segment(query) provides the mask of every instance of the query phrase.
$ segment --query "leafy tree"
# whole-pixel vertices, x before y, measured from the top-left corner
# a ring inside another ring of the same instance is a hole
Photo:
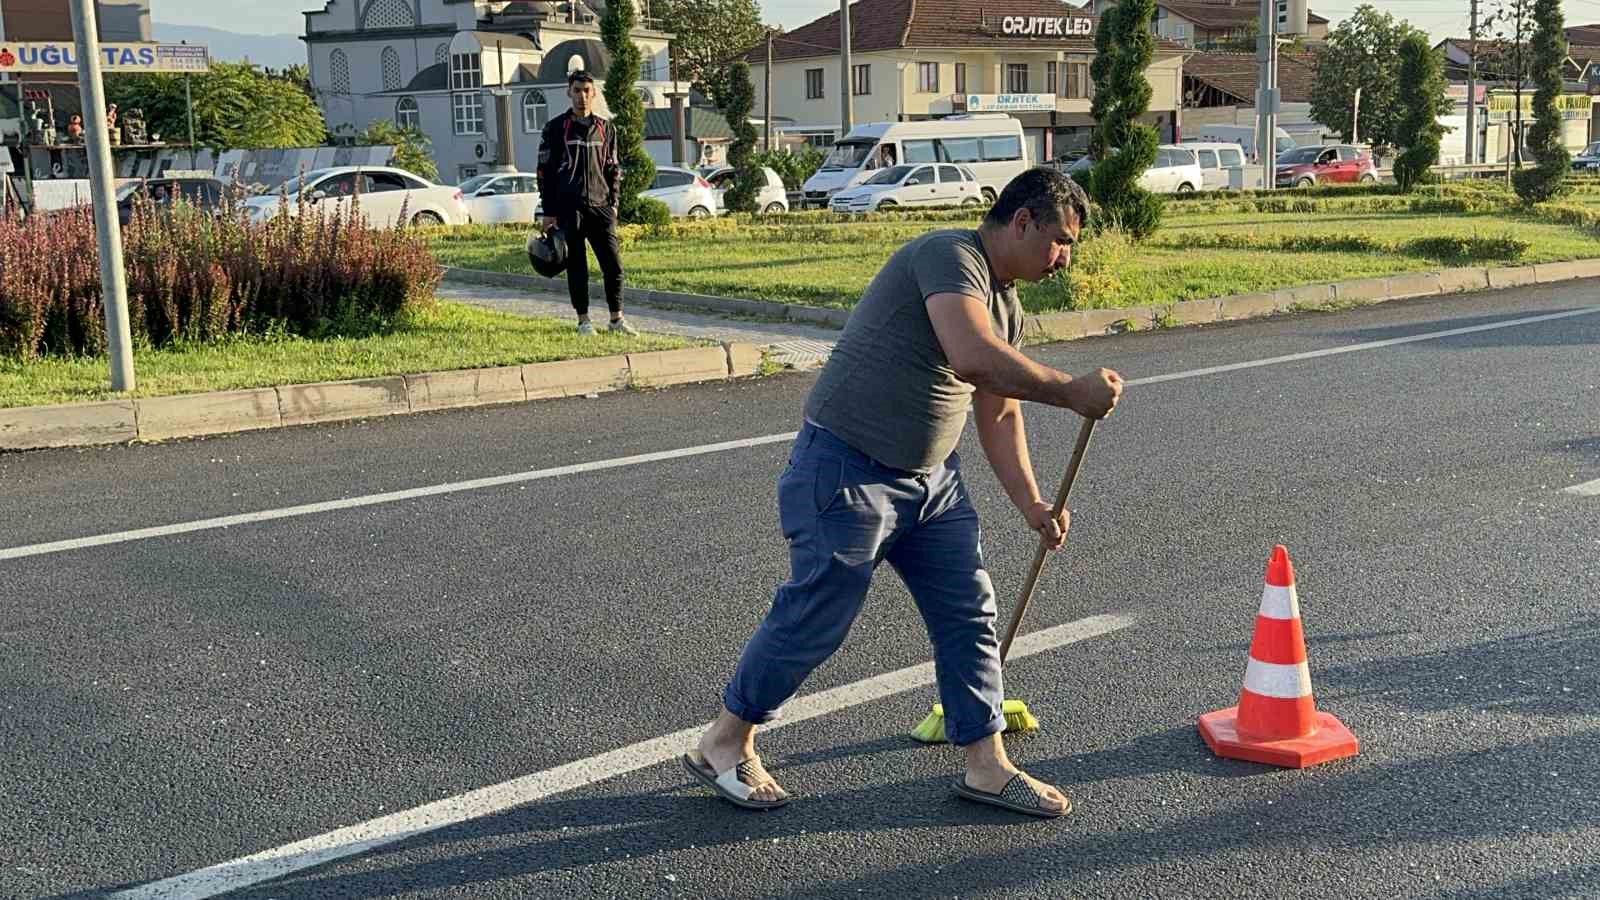
[[[1567,56],[1568,45],[1564,35],[1564,18],[1559,0],[1535,0],[1532,15],[1535,25],[1531,46],[1532,76],[1536,87],[1533,99],[1534,123],[1527,136],[1527,143],[1538,164],[1535,168],[1517,171],[1513,179],[1517,193],[1528,204],[1553,200],[1567,189],[1566,177],[1570,166],[1570,155],[1564,142],[1562,117],[1556,103],[1564,88],[1562,65]]]
[[[800,190],[806,180],[810,178],[820,167],[826,156],[816,147],[808,143],[789,150],[777,150],[757,152],[752,158],[755,165],[773,169],[784,182],[786,189],[793,191]]]
[[[218,150],[241,148],[282,148],[323,145],[328,134],[322,112],[300,88],[290,81],[269,76],[250,64],[215,62],[208,73],[191,75],[173,74],[110,73],[105,76],[107,100],[124,112],[134,108],[143,108],[148,130],[168,141],[184,141],[188,134],[188,116],[185,97],[185,78],[192,80],[196,144]]]
[[[1523,162],[1523,150],[1527,137],[1523,119],[1522,98],[1532,71],[1532,57],[1528,42],[1534,27],[1533,0],[1491,0],[1487,14],[1480,27],[1492,36],[1488,45],[1480,47],[1480,71],[1489,79],[1511,84],[1514,103],[1511,119],[1513,137],[1512,148],[1507,160],[1506,178],[1509,184],[1513,166],[1520,168]]]
[[[643,104],[636,90],[636,83],[641,70],[642,53],[630,37],[637,21],[634,4],[630,2],[612,2],[607,4],[600,23],[603,41],[611,57],[604,85],[604,94],[612,119],[623,176],[619,204],[619,218],[625,222],[642,221],[647,214],[640,209],[639,192],[648,188],[655,178],[655,164],[644,148],[645,117]]]
[[[1400,43],[1399,98],[1401,118],[1397,124],[1396,143],[1405,149],[1394,163],[1395,178],[1401,189],[1406,192],[1425,179],[1429,170],[1439,161],[1440,141],[1444,128],[1439,123],[1437,113],[1440,98],[1447,92],[1440,57],[1431,47],[1423,35],[1413,32]]]
[[[1318,58],[1310,111],[1315,121],[1340,132],[1346,141],[1353,138],[1355,91],[1361,89],[1359,135],[1367,139],[1382,156],[1382,150],[1396,145],[1402,110],[1398,94],[1401,43],[1411,34],[1421,34],[1426,40],[1426,33],[1365,3],[1329,34],[1327,44]],[[1437,99],[1436,116],[1453,112],[1453,104],[1441,93]]]
[[[437,181],[439,177],[437,165],[431,154],[431,140],[417,128],[401,128],[393,120],[379,119],[372,122],[357,138],[356,144],[371,146],[394,146],[394,152],[391,158],[391,164],[431,181]]]
[[[662,30],[673,33],[672,52],[677,69],[675,76],[690,81],[694,90],[710,97],[714,85],[723,79],[730,60],[764,40],[765,32],[757,0],[656,0],[651,9],[660,20]]]
[[[754,91],[750,76],[750,66],[740,59],[732,65],[726,74],[723,90],[719,93],[724,104],[721,110],[733,131],[734,139],[729,149],[728,162],[735,170],[735,182],[724,197],[728,211],[754,212],[761,183],[764,179],[752,158],[756,141],[756,130],[750,122]]]
[[[1155,0],[1124,0],[1104,13],[1096,36],[1097,56],[1090,69],[1096,89],[1090,113],[1097,123],[1090,137],[1090,152],[1096,162],[1088,177],[1088,191],[1109,218],[1138,240],[1150,236],[1159,225],[1163,206],[1161,199],[1142,188],[1137,182],[1157,157],[1158,137],[1154,127],[1139,124],[1138,118],[1147,112],[1153,91],[1144,73],[1153,59],[1154,39],[1150,28],[1156,8]]]

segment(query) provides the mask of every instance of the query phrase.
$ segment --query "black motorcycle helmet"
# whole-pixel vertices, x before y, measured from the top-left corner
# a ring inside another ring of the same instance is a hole
[[[560,230],[556,229],[546,232],[536,228],[528,237],[527,250],[531,264],[534,270],[544,277],[553,278],[565,271],[567,264],[568,251],[565,239]]]

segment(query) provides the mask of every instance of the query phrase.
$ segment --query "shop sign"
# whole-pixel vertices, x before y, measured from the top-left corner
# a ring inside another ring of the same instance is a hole
[[[1056,99],[1052,94],[966,94],[966,112],[1047,112],[1057,110]]]
[[[104,71],[139,72],[203,72],[209,69],[208,49],[200,45],[141,43],[100,43],[101,64]],[[0,43],[0,73],[76,72],[78,64],[77,48],[73,42],[22,42],[18,43]]]
[[[1001,21],[1001,32],[1009,36],[1042,37],[1080,37],[1093,35],[1095,20],[1090,18],[1063,16],[1059,17],[1039,16],[1002,16]]]

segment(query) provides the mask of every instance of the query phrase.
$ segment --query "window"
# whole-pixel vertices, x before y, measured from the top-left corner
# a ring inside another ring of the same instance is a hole
[[[962,176],[955,166],[949,165],[938,165],[939,179],[940,183],[960,183],[962,180]]]
[[[1219,160],[1222,167],[1239,167],[1243,165],[1243,160],[1241,151],[1236,149],[1224,149],[1219,152]]]
[[[356,192],[356,173],[346,173],[341,175],[330,177],[316,184],[313,188],[313,192],[319,191],[330,197],[350,196]]]
[[[1196,164],[1196,158],[1194,153],[1190,150],[1177,148],[1173,148],[1166,151],[1169,157],[1169,165],[1176,166],[1187,166]]]
[[[347,94],[351,93],[351,87],[348,57],[342,49],[334,49],[330,56],[330,91],[335,94]]]
[[[824,95],[824,70],[820,68],[806,69],[806,99],[821,99]]]
[[[383,88],[386,92],[398,90],[402,87],[401,80],[401,66],[398,52],[392,47],[386,47],[382,50],[381,57]]]
[[[1025,63],[1009,63],[1007,67],[1007,88],[1009,93],[1029,93],[1029,66]]]
[[[955,63],[954,88],[956,93],[965,94],[967,90],[966,63]]]
[[[362,21],[362,29],[400,28],[411,27],[416,24],[411,4],[405,0],[373,0],[367,5]]]
[[[939,93],[939,64],[935,62],[924,62],[918,64],[918,91],[924,93]]]
[[[652,185],[652,189],[674,188],[686,186],[694,182],[694,175],[687,172],[675,170],[663,170],[658,172],[656,179]]]
[[[399,99],[396,104],[395,120],[398,127],[402,129],[419,129],[420,118],[419,107],[414,98],[407,96]]]
[[[946,160],[957,163],[967,163],[981,161],[980,144],[978,138],[946,138],[940,140],[942,151]]]
[[[644,81],[651,81],[655,80],[655,67],[653,58],[649,57],[645,57],[641,62],[639,80]]]
[[[465,181],[477,177],[479,173],[477,165],[462,165],[458,167],[459,181]]]
[[[540,133],[549,120],[547,100],[543,92],[537,89],[527,91],[524,95],[522,103],[523,117],[523,124],[525,133]]]
[[[396,174],[380,172],[368,174],[365,190],[375,193],[402,191],[409,190],[412,186],[406,180]]]
[[[871,64],[862,64],[853,66],[852,77],[852,93],[856,96],[871,95]]]
[[[452,109],[453,131],[455,135],[479,135],[483,133],[484,117],[482,95],[477,92],[460,92],[452,95]]]
[[[925,140],[906,140],[902,142],[904,154],[903,163],[926,163],[935,162],[939,160],[935,139]]]
[[[1207,149],[1197,151],[1200,167],[1208,169],[1215,169],[1219,167],[1218,155],[1216,151]]]
[[[450,85],[452,90],[474,90],[482,87],[482,75],[480,54],[453,54],[451,58],[451,81]]]
[[[1091,99],[1093,95],[1093,86],[1089,71],[1090,67],[1088,62],[1070,61],[1065,64],[1066,72],[1064,88],[1062,96],[1069,99]]]
[[[1055,61],[1047,61],[1045,65],[1045,93],[1052,95],[1058,94],[1058,63]]]
[[[980,138],[982,161],[1013,161],[1022,159],[1022,150],[1021,139],[1016,136],[996,136]]]
[[[436,46],[434,56],[435,64],[444,64],[448,62],[449,55],[448,44],[442,43]]]
[[[1340,146],[1338,149],[1339,159],[1343,161],[1353,161],[1357,159],[1359,155],[1357,149],[1351,146]]]
[[[918,169],[909,176],[904,183],[904,187],[930,185],[934,184],[934,175],[931,167],[924,166]]]

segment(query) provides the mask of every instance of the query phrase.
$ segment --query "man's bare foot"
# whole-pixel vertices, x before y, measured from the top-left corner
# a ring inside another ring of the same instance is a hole
[[[963,777],[966,784],[973,789],[991,794],[999,794],[1011,780],[1019,774],[1040,798],[1040,805],[1053,812],[1061,812],[1070,809],[1070,802],[1063,792],[1024,773],[1009,761],[1000,734],[995,734],[966,746],[967,768]]]
[[[719,774],[736,767],[741,762],[756,755],[754,744],[755,725],[739,719],[724,709],[709,729],[702,736],[697,747],[699,756],[706,762],[713,773]],[[785,799],[788,795],[769,774],[766,780],[754,785],[749,799],[764,802]]]

